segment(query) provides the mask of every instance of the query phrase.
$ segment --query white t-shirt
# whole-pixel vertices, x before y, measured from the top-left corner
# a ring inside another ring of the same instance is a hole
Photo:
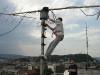
[[[60,20],[55,20],[55,22],[56,26],[54,27],[55,31],[60,31],[64,33],[63,24]]]

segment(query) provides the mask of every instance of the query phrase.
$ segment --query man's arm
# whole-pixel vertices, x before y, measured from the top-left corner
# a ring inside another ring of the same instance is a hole
[[[55,29],[51,27],[47,24],[46,25],[50,30],[54,31]]]
[[[76,69],[69,69],[68,72],[76,72]]]
[[[55,23],[55,20],[54,20],[49,17],[48,19],[53,22]]]
[[[68,72],[76,72],[77,71],[77,67],[76,65],[73,69],[69,69],[71,68],[69,66]]]

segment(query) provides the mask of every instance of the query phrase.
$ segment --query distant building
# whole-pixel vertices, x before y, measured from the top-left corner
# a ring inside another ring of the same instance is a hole
[[[65,69],[65,65],[61,64],[59,65],[57,65],[56,68],[56,73],[64,73]]]
[[[49,64],[48,67],[49,68],[51,68],[54,73],[55,71],[55,65],[53,65]]]
[[[18,75],[33,75],[31,74],[36,73],[36,72],[35,68],[34,70],[24,70],[19,72]]]

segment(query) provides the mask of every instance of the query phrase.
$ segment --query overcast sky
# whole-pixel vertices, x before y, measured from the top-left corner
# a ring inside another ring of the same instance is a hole
[[[53,11],[57,18],[58,17],[63,17],[64,31],[65,37],[64,35],[64,40],[60,42],[53,52],[52,54],[55,55],[60,55],[75,54],[80,53],[85,54],[87,53],[86,42],[86,23],[84,22],[87,22],[88,28],[87,26],[88,32],[87,30],[88,42],[89,46],[88,49],[89,55],[93,57],[100,57],[100,17],[97,21],[96,18],[98,16],[88,16],[84,15],[80,9],[66,9],[62,10],[57,10]],[[26,16],[37,18],[35,19],[24,18],[22,22],[20,23],[18,27],[11,32],[5,35],[1,36],[0,37],[0,54],[15,54],[29,56],[39,56],[41,53],[41,35],[40,16],[39,12],[31,14],[26,14]],[[0,13],[5,13],[20,12],[27,11],[40,10],[44,7],[54,8],[58,8],[70,6],[76,6],[95,5],[100,5],[100,0],[0,0]],[[0,15],[0,35],[5,33],[9,31],[18,25],[18,24],[22,18],[20,17],[19,17]],[[47,44],[45,47],[45,53],[49,44],[55,37],[52,38],[51,35],[52,33],[48,28],[46,32],[47,39],[45,39],[45,43]],[[88,8],[86,9],[84,8],[82,9],[86,14],[91,15],[92,15],[100,11],[100,8]],[[49,12],[50,17],[53,18],[53,16],[51,12]],[[56,25],[54,24],[49,24],[53,27]],[[5,12],[4,10],[5,8]]]

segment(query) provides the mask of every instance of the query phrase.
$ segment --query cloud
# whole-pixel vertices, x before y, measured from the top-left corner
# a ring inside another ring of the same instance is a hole
[[[39,56],[41,51],[40,46],[42,46],[38,44],[36,45],[37,44],[34,45],[26,43],[20,42],[19,43],[19,47],[21,50],[22,52],[23,50],[23,55],[31,56],[35,55],[33,56]]]
[[[100,34],[100,29],[99,28],[91,27],[92,28],[88,29],[88,39],[91,45],[92,44],[99,44],[100,42],[100,37],[99,32]]]
[[[62,53],[60,53],[63,48],[64,48],[71,51],[68,53],[77,53],[81,52],[80,50],[82,49],[85,44],[86,46],[86,26],[85,22],[89,23],[88,33],[89,43],[90,46],[93,46],[97,48],[98,51],[100,48],[98,45],[99,43],[100,45],[100,40],[99,36],[100,30],[100,24],[99,19],[97,20],[95,20],[96,16],[87,16],[82,13],[79,9],[66,9],[62,10],[57,10],[53,11],[57,18],[59,16],[63,18],[64,29],[65,33],[64,31],[65,36],[63,41],[61,41],[55,50],[53,54],[64,54],[69,52],[67,51],[62,51]],[[15,30],[4,36],[0,37],[0,53],[7,53],[11,54],[12,53],[26,55],[33,55],[31,56],[38,55],[36,56],[40,55],[41,49],[40,50],[41,42],[41,26],[39,27],[37,27],[37,22],[41,22],[39,16],[40,18],[39,13],[34,13],[36,14],[26,14],[26,16],[35,17],[37,18],[35,20],[27,18],[25,18]],[[59,3],[59,0],[53,0],[55,1],[49,0],[12,0],[0,0],[0,6],[1,4],[0,13],[4,11],[4,13],[11,13],[14,9],[17,5],[17,7],[14,12],[20,12],[22,8],[22,11],[26,11],[41,10],[42,8],[46,6],[50,8],[57,8],[71,6],[88,5],[96,5],[97,3],[100,4],[100,1],[98,0],[91,0],[93,1],[87,0],[61,0]],[[7,16],[2,15],[4,16],[0,16],[0,34],[4,33],[10,30],[16,26],[19,22],[22,19],[19,17],[15,17],[13,15],[13,18],[6,15]],[[45,48],[46,49],[51,41],[55,38],[55,36],[51,37],[52,33],[48,28],[45,34],[46,34],[47,38],[45,40],[46,45]],[[90,15],[98,12],[98,9],[96,8],[90,8],[88,9],[82,9],[85,13]],[[7,12],[3,10],[5,9],[2,8],[4,8],[8,5],[9,5],[6,10],[7,10]],[[50,17],[53,18],[53,16],[51,12],[49,12]],[[56,26],[54,24],[52,25],[50,24],[51,28],[52,27]],[[12,23],[14,17],[15,20],[14,23],[13,21]],[[8,17],[9,17],[8,21],[6,21]],[[93,53],[94,52],[91,52],[91,56]],[[76,40],[80,40],[80,42],[78,41]],[[95,54],[97,57],[96,53]],[[41,25],[40,23],[39,25]],[[81,45],[80,43],[81,41]],[[85,52],[84,50],[83,52]]]
[[[91,0],[93,1],[89,0],[84,0],[84,5],[96,5],[100,4],[100,1],[98,0]]]
[[[41,31],[37,30],[32,30],[34,31],[31,31],[29,35],[36,38],[41,38]]]
[[[100,37],[99,32],[100,34],[100,29],[98,28],[90,28],[92,29],[88,29],[87,33],[88,41],[89,39],[89,44],[95,44],[100,43]],[[66,41],[68,39],[73,39],[71,40],[76,39],[86,40],[86,30],[83,30],[83,31],[72,33],[67,34],[66,32],[64,39],[65,37]]]
[[[83,31],[75,33],[73,33],[65,34],[65,37],[63,38],[68,39],[79,39],[77,38],[84,39],[85,37],[85,30],[83,30]]]
[[[23,51],[21,50],[20,49],[17,43],[16,45],[16,42],[12,42],[2,41],[2,43],[0,43],[0,53],[3,54],[20,54],[18,55],[23,54]]]
[[[77,24],[68,24],[70,25],[66,25],[65,28],[66,29],[68,29],[72,30],[78,28],[80,26]]]

